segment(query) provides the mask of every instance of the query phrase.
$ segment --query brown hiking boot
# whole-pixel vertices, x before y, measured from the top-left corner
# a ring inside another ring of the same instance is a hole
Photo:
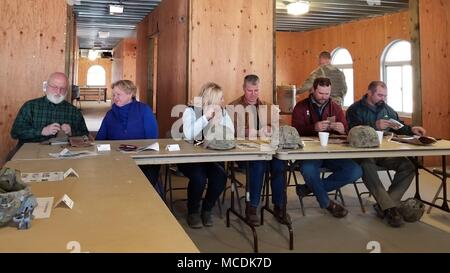
[[[283,208],[278,206],[274,205],[274,215],[277,221],[281,224],[287,225],[292,223],[291,220],[290,215],[286,212],[284,216],[283,215]]]
[[[335,202],[331,200],[329,201],[329,205],[326,209],[335,217],[338,218],[342,218],[346,216],[348,212],[343,206],[338,203]]]
[[[246,207],[245,211],[246,217],[246,221],[251,224],[255,226],[259,226],[260,224],[260,222],[257,213],[257,208],[252,206],[248,203],[246,203]]]

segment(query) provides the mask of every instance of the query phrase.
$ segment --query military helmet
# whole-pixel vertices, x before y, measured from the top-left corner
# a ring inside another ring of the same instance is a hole
[[[419,220],[423,216],[425,209],[424,203],[415,198],[409,198],[406,200],[401,202],[399,207],[399,211],[403,218],[406,222],[415,222]]]
[[[204,142],[203,146],[206,148],[216,150],[227,150],[232,149],[236,147],[236,142],[234,136],[234,131],[226,126],[212,125],[206,132],[204,136]]]
[[[348,138],[349,144],[353,147],[360,148],[379,147],[379,143],[378,136],[376,132],[372,127],[368,126],[363,126],[359,125],[361,126],[356,126],[351,129],[348,134]]]
[[[31,216],[32,211],[37,205],[36,199],[32,194],[29,188],[22,181],[20,177],[20,172],[14,169],[8,168],[2,168],[0,171],[0,226],[3,226],[7,224],[12,220],[19,223],[19,228],[29,228]]]
[[[283,125],[279,127],[279,142],[278,147],[284,149],[296,149],[301,148],[303,147],[303,143],[299,134],[296,128],[287,125]]]

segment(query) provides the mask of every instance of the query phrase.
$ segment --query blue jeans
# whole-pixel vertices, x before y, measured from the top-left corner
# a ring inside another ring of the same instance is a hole
[[[267,161],[249,161],[249,183],[250,201],[250,205],[254,207],[258,207],[259,205],[265,172],[266,171]],[[279,160],[275,158],[268,163],[270,167],[271,181],[272,199],[272,203],[280,207],[283,205],[284,197],[284,161]]]
[[[212,163],[196,163],[178,164],[178,168],[185,176],[189,178],[188,189],[188,200],[187,204],[188,208],[188,214],[198,213],[200,208],[200,204],[206,184],[207,182],[208,184],[207,190],[202,205],[202,211],[210,211],[214,206],[224,189],[226,183],[227,177],[222,163]]]
[[[328,160],[304,160],[300,161],[300,170],[307,186],[313,191],[319,203],[321,208],[327,208],[329,205],[329,201],[328,192],[336,190],[347,184],[352,183],[362,176],[362,169],[357,163],[349,159],[330,159]],[[321,180],[321,168],[325,168],[333,173],[326,178]]]

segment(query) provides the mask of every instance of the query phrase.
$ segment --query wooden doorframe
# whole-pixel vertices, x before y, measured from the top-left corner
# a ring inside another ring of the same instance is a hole
[[[148,60],[147,91],[147,104],[152,107],[154,113],[158,112],[156,108],[157,104],[156,102],[157,100],[157,80],[158,68],[157,70],[158,64],[158,33],[148,37],[148,50],[147,54]]]

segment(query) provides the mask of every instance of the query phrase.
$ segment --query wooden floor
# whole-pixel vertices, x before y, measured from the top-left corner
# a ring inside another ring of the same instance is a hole
[[[306,216],[302,216],[298,199],[293,188],[288,189],[288,211],[292,218],[294,231],[294,251],[288,250],[288,233],[286,227],[279,224],[270,215],[266,215],[266,225],[257,228],[259,238],[260,252],[358,252],[369,253],[368,244],[379,244],[382,252],[450,252],[450,214],[433,209],[430,214],[423,217],[421,222],[405,224],[402,228],[392,228],[376,217],[372,207],[373,199],[365,197],[364,200],[367,210],[366,214],[362,213],[352,185],[348,185],[342,189],[349,213],[346,218],[342,219],[333,218],[325,211],[319,208],[315,198],[305,198]],[[229,205],[229,192],[227,192],[221,218],[218,209],[214,208],[214,226],[196,230],[189,228],[186,222],[186,201],[176,201],[173,213],[199,249],[203,252],[229,252],[233,253],[252,252],[252,243],[251,230],[235,217],[232,216],[231,227],[227,229],[225,219],[225,212]],[[89,131],[97,132],[105,113],[110,109],[110,102],[82,102],[82,109]],[[421,172],[422,197],[430,201],[439,186],[438,180],[427,173]],[[185,186],[187,182],[187,178],[174,176],[174,185]],[[186,199],[186,190],[175,192],[175,199]],[[414,190],[413,184],[404,198],[413,196]],[[388,181],[387,176],[382,172],[383,181]]]

